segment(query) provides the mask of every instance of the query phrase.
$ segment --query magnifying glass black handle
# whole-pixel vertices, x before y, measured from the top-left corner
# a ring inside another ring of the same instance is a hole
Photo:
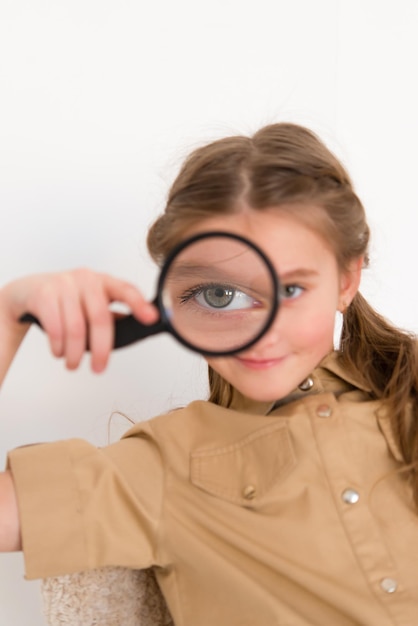
[[[121,348],[153,335],[158,334],[166,330],[165,324],[160,320],[154,324],[148,325],[142,324],[132,315],[128,315],[116,320],[115,323],[114,349]]]
[[[148,325],[142,324],[132,315],[127,315],[115,320],[114,325],[115,332],[113,349],[124,347],[140,340],[156,334],[158,334],[166,330],[165,324],[160,320],[154,324]],[[41,324],[37,318],[31,314],[27,313],[20,317],[19,321],[23,323],[32,323],[42,328]],[[88,344],[85,349],[89,350]]]

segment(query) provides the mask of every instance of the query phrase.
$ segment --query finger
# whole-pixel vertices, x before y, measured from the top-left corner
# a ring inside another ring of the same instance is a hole
[[[153,304],[148,302],[137,288],[132,284],[128,282],[116,279],[110,276],[106,276],[104,285],[109,297],[110,301],[118,301],[127,305],[135,317],[140,321],[146,324],[152,324],[159,320],[159,311]]]
[[[109,308],[109,304],[108,297],[102,286],[92,281],[83,294],[83,303],[88,325],[88,332],[89,348],[91,355],[91,368],[97,373],[101,372],[106,368],[113,345],[114,339],[114,331],[113,318]]]
[[[69,288],[64,294],[61,301],[62,316],[64,328],[64,354],[66,362],[66,367],[71,370],[76,369],[80,364],[83,355],[86,350],[87,344],[87,326],[82,305],[77,291],[69,280]]]
[[[64,355],[65,345],[64,326],[62,317],[62,313],[59,300],[51,289],[46,288],[38,298],[29,308],[36,316],[39,320],[43,328],[47,335],[51,351],[55,357],[61,357]]]

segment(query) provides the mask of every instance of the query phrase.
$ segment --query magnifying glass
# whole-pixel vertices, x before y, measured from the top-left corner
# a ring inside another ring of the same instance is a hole
[[[169,332],[182,344],[192,350],[208,356],[226,356],[245,350],[258,341],[272,324],[279,307],[279,280],[271,262],[261,249],[248,239],[231,233],[211,231],[199,234],[183,241],[172,250],[165,261],[159,276],[156,296],[153,302],[160,312],[160,320],[152,325],[141,324],[134,316],[129,315],[115,320],[114,348],[120,348],[162,332]],[[25,314],[19,321],[41,324],[32,314]]]

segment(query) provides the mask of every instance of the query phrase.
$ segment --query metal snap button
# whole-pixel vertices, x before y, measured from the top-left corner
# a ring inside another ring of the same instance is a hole
[[[317,407],[316,412],[319,417],[323,418],[327,418],[331,416],[332,414],[332,410],[330,406],[326,404],[322,404]]]
[[[313,387],[314,383],[313,379],[310,377],[308,377],[299,385],[299,389],[302,391],[307,391],[311,389]]]
[[[251,485],[247,485],[243,490],[243,497],[248,500],[250,500],[254,498],[256,494],[256,490],[255,486]]]
[[[348,504],[354,504],[358,502],[360,497],[360,494],[355,490],[351,488],[348,488],[343,491],[341,495],[343,501]]]
[[[391,578],[385,578],[381,580],[380,585],[381,589],[385,592],[391,594],[389,593],[393,593],[397,590],[398,584],[396,580]]]

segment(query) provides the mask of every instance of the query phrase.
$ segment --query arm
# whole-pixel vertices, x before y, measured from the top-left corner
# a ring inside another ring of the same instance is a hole
[[[6,317],[2,317],[1,300],[1,291],[0,293],[0,388],[2,384],[9,368],[29,327],[7,319]]]
[[[105,368],[113,345],[113,317],[108,305],[115,300],[126,304],[137,318],[144,323],[154,323],[159,315],[153,306],[145,302],[141,294],[133,285],[107,275],[85,270],[76,270],[69,272],[28,276],[14,281],[0,289],[0,386],[30,325],[19,323],[20,316],[29,311],[40,320],[48,338],[53,355],[64,359],[68,369],[77,369],[85,351],[87,339],[90,347],[93,371],[100,372]],[[0,474],[0,552],[21,550],[19,515],[12,473],[8,471]]]
[[[15,490],[13,479],[10,471],[0,472],[0,552],[8,552],[21,550],[20,523]],[[0,388],[18,349],[29,327],[20,324],[11,322],[7,318],[3,316],[3,310],[0,305]]]

